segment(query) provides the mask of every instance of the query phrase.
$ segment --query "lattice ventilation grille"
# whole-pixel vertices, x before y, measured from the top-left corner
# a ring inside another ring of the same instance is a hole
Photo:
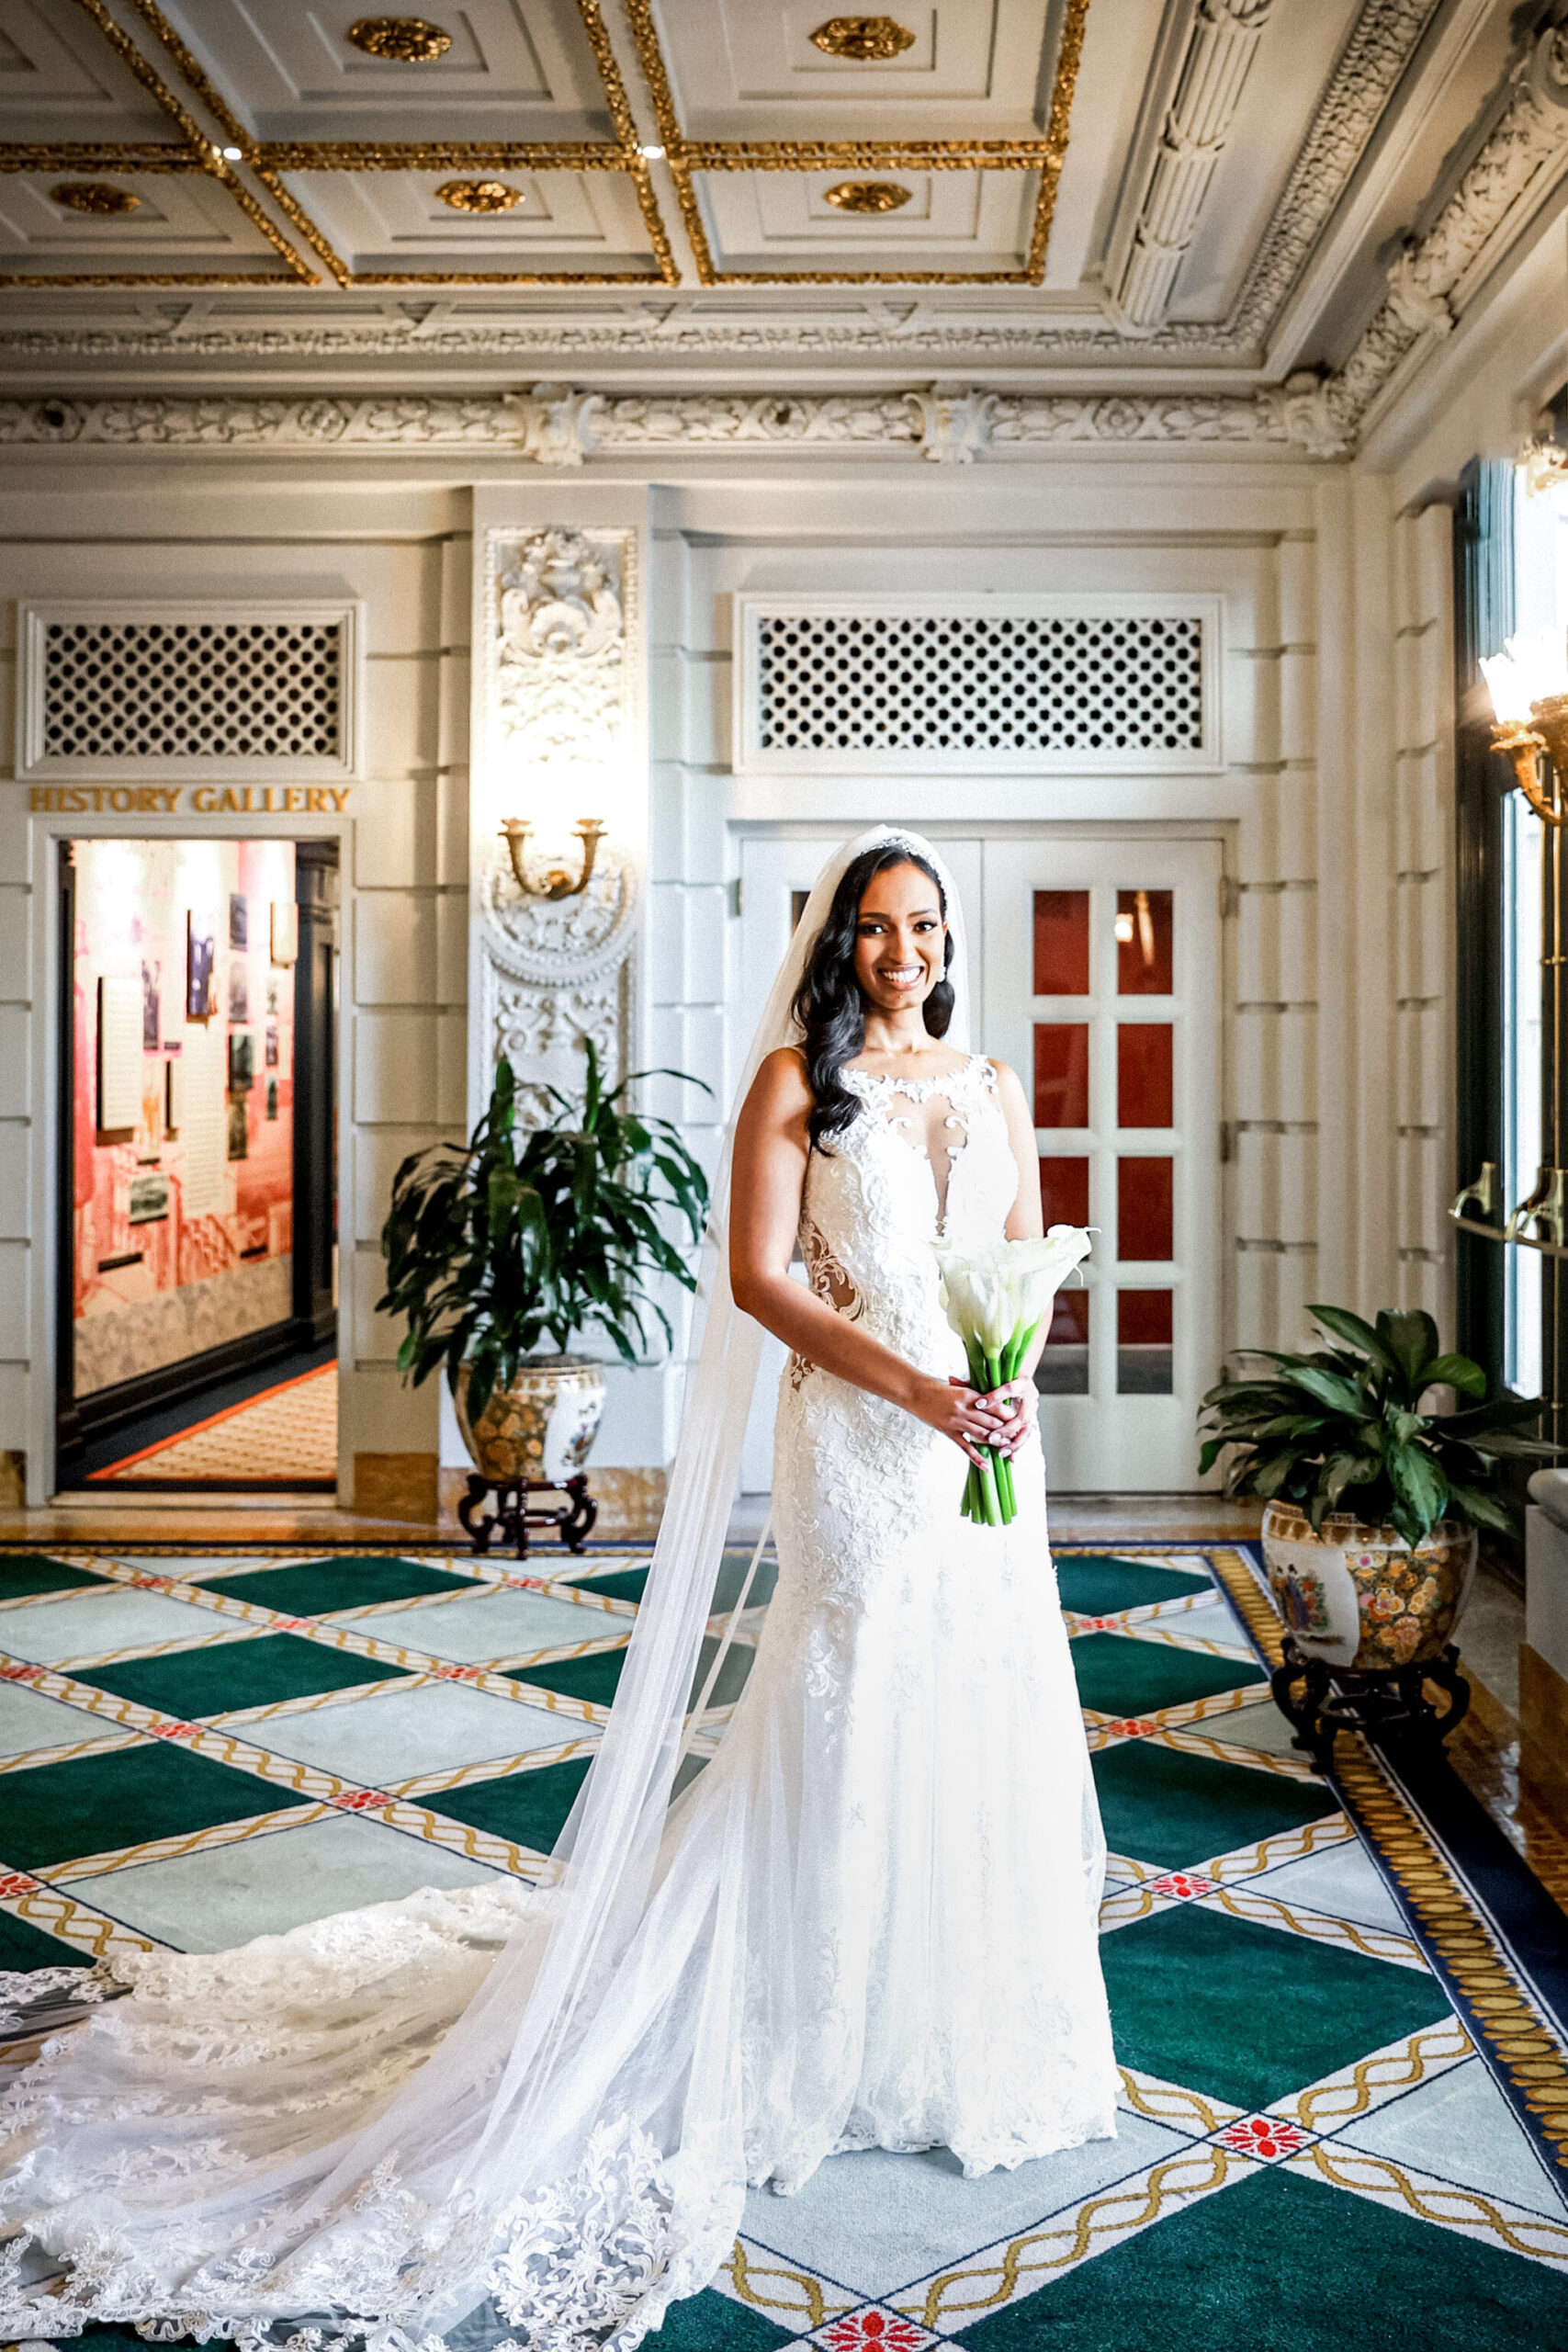
[[[761,755],[965,755],[964,764],[982,764],[986,755],[1193,754],[1204,751],[1204,620],[1198,615],[947,614],[786,613],[758,616],[754,662],[753,747]]]
[[[334,620],[200,622],[139,618],[130,620],[51,620],[44,628],[40,756],[77,763],[96,760],[341,761],[344,748],[344,625]]]

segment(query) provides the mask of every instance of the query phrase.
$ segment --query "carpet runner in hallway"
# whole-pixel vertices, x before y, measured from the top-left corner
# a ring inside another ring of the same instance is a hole
[[[1101,1927],[1123,2095],[1117,2139],[968,2182],[947,2154],[834,2157],[792,2199],[753,2194],[732,2257],[706,2293],[673,2310],[658,2342],[674,2352],[917,2352],[949,2341],[983,2352],[1141,2352],[1167,2339],[1270,2352],[1455,2342],[1480,2352],[1568,2341],[1568,2073],[1562,2033],[1533,1975],[1403,1784],[1365,1747],[1344,1741],[1332,1784],[1294,1751],[1266,1680],[1274,1623],[1247,1553],[1223,1544],[1058,1553],[1058,1569],[1112,1860]],[[0,1555],[0,1969],[37,1970],[151,1942],[207,1951],[342,1907],[505,1871],[536,1876],[574,1799],[606,1718],[647,1572],[647,1554],[604,1546],[539,1568],[442,1554],[330,1557],[91,1550]],[[752,1611],[697,1741],[711,1753],[748,1668],[761,1611]],[[474,2352],[507,2333],[481,2314],[463,2331]],[[727,1558],[715,1609],[734,1594],[745,1560]]]
[[[337,1475],[338,1403],[337,1364],[330,1363],[288,1380],[87,1474],[87,1484],[206,1486],[242,1490],[260,1483],[305,1489],[335,1487]]]

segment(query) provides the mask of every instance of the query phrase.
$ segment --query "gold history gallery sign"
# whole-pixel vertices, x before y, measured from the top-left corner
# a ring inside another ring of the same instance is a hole
[[[201,785],[190,788],[187,803],[186,787],[158,786],[46,785],[29,786],[29,813],[102,813],[172,815],[186,810],[195,815],[248,815],[343,814],[353,786],[292,785],[246,786]]]

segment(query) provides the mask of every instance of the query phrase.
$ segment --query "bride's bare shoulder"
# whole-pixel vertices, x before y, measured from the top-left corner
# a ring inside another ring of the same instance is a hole
[[[764,1110],[771,1114],[791,1115],[810,1105],[813,1099],[803,1054],[798,1047],[787,1046],[774,1048],[761,1061],[747,1099],[747,1107]]]

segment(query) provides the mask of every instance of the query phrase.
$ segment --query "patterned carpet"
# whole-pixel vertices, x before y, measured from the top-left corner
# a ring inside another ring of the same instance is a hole
[[[287,1381],[89,1474],[87,1483],[210,1485],[239,1490],[261,1483],[296,1488],[334,1487],[337,1475],[337,1365],[332,1363]]]
[[[1334,1787],[1294,1754],[1263,1673],[1274,1624],[1246,1553],[1218,1544],[1058,1555],[1112,1860],[1103,1946],[1124,2090],[1118,2138],[971,2182],[945,2154],[836,2157],[793,2199],[753,2194],[731,2262],[707,2292],[673,2311],[659,2343],[678,2352],[915,2352],[947,2340],[985,2352],[1145,2352],[1157,2342],[1277,2352],[1450,2342],[1489,2352],[1568,2340],[1568,2076],[1562,2039],[1494,1922],[1376,1758],[1344,1742]],[[34,1968],[149,1941],[207,1951],[343,1906],[502,1871],[536,1874],[565,1817],[607,1714],[646,1572],[646,1555],[604,1547],[533,1576],[468,1556],[15,1555],[0,1562],[0,1967]],[[755,1622],[731,1661],[700,1744],[711,1751],[750,1661]],[[727,1559],[716,1606],[734,1592],[744,1561]]]

